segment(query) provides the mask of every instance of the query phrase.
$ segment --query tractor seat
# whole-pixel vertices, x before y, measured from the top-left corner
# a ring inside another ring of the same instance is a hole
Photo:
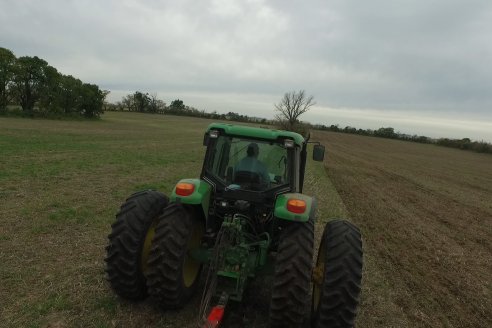
[[[261,178],[260,174],[256,173],[257,172],[243,171],[239,171],[235,173],[234,178],[234,183],[243,184],[241,183],[252,184],[260,184],[262,179]]]

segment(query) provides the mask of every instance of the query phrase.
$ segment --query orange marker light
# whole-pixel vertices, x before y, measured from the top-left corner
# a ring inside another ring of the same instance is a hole
[[[180,196],[188,196],[192,194],[194,192],[195,188],[194,184],[190,183],[178,183],[176,186],[176,194]]]
[[[306,209],[306,202],[302,200],[296,199],[289,199],[287,203],[287,210],[293,213],[300,214],[304,213]]]

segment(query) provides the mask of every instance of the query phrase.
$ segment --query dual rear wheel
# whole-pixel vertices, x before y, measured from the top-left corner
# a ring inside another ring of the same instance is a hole
[[[132,300],[141,300],[147,296],[146,278],[144,272],[148,269],[146,265],[153,235],[158,219],[169,202],[167,197],[163,194],[156,191],[148,190],[132,194],[121,207],[116,216],[116,220],[112,225],[112,231],[108,237],[109,243],[106,248],[107,254],[105,260],[107,264],[106,268],[107,278],[113,290],[121,297]]]
[[[276,261],[270,308],[270,327],[305,327],[308,321],[308,312],[309,298],[311,294],[311,328],[346,328],[353,327],[355,320],[361,286],[363,257],[361,236],[359,230],[348,221],[339,219],[331,221],[325,226],[315,267],[312,269],[313,243],[314,237],[313,222],[311,218],[307,223],[292,223],[283,229],[281,233]],[[313,287],[310,294],[311,282]]]
[[[204,230],[203,224],[197,220],[196,215],[192,215],[190,209],[178,204],[169,204],[167,197],[156,191],[149,190],[137,193],[129,197],[123,205],[116,217],[116,221],[112,226],[106,258],[108,279],[113,290],[122,297],[132,300],[141,300],[150,294],[163,308],[178,308],[184,305],[196,288],[202,265],[188,256],[190,250],[199,247]]]
[[[150,295],[155,299],[162,308],[169,309],[179,308],[185,305],[196,289],[202,267],[201,263],[197,262],[189,256],[189,251],[199,248],[204,231],[204,225],[196,219],[197,216],[192,214],[190,210],[178,204],[170,204],[164,211],[157,226],[150,253],[148,262],[147,283]]]

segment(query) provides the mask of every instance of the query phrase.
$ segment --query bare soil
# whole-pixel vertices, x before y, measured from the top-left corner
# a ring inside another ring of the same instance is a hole
[[[338,191],[353,221],[361,228],[365,244],[366,267],[364,281],[363,299],[357,327],[492,327],[492,156],[445,148],[399,141],[335,133],[315,133],[317,137],[325,144],[328,154],[325,164],[328,175]]]

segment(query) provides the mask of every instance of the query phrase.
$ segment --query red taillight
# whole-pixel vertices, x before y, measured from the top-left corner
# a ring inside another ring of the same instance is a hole
[[[287,210],[293,213],[300,214],[304,213],[306,209],[306,202],[302,200],[296,199],[289,199],[287,203]]]
[[[178,183],[176,186],[176,194],[180,196],[188,196],[192,194],[194,192],[195,188],[194,184],[190,183]]]
[[[224,313],[224,307],[222,306],[216,306],[214,307],[213,307],[207,319],[207,323],[206,323],[205,327],[210,327],[210,328],[219,326],[222,320]]]

